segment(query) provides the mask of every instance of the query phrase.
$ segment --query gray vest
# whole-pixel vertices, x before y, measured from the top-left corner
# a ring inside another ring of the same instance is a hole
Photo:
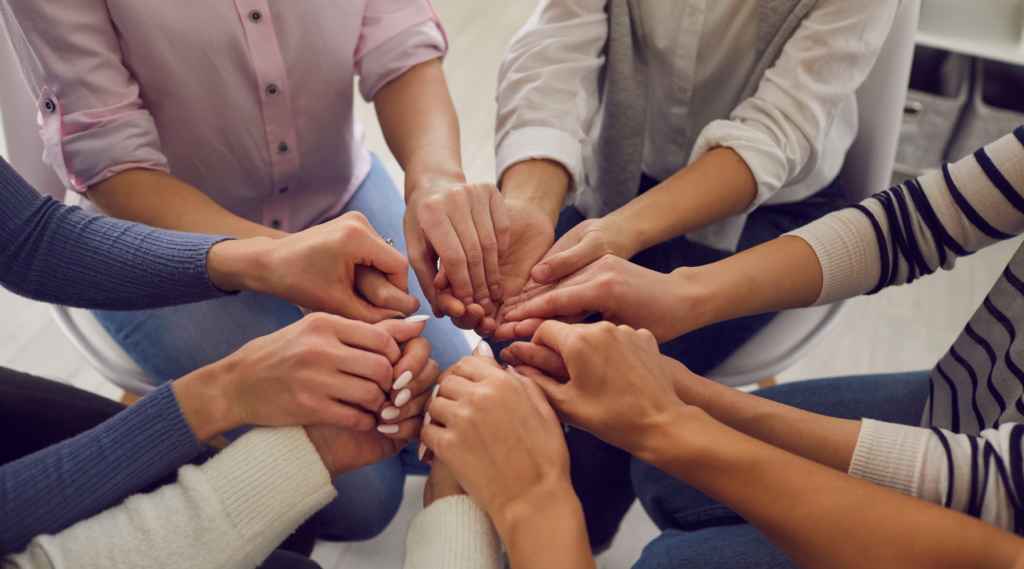
[[[641,175],[647,117],[647,98],[648,71],[646,57],[646,39],[637,0],[609,0],[607,4],[609,31],[605,52],[606,60],[601,87],[601,107],[589,136],[594,145],[593,164],[588,168],[585,188],[576,198],[575,205],[588,218],[602,217],[624,205],[636,197]],[[765,72],[773,66],[787,42],[818,0],[759,0],[755,65],[740,100],[745,100],[754,94]]]

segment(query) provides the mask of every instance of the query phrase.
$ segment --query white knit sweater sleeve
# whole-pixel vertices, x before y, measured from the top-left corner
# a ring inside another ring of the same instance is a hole
[[[1024,425],[1008,423],[996,429],[985,430],[977,437],[940,430],[906,426],[865,419],[849,469],[850,474],[901,493],[970,515],[1009,531],[1022,531],[1015,524],[1014,497],[1021,495],[1024,466],[1011,458],[1021,452]]]
[[[439,499],[416,516],[411,524],[406,537],[406,555],[404,569],[500,569],[502,565],[502,551],[500,539],[486,511],[468,496],[460,495]]]
[[[810,244],[819,259],[823,273],[823,287],[815,305],[821,305],[907,283],[940,269],[951,270],[958,258],[1024,232],[1024,126],[943,170],[890,189],[851,207],[836,212],[788,234],[800,237]]]
[[[25,552],[6,559],[3,566],[26,569],[48,568],[105,569],[151,567],[193,569],[206,567],[229,568],[256,568],[297,526],[336,496],[328,473],[302,427],[256,428],[200,467],[184,466],[178,472],[178,481],[148,494],[132,496],[120,505],[78,523],[56,535],[36,536]]]

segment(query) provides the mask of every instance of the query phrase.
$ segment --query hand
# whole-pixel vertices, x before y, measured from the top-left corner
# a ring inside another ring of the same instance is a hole
[[[433,183],[430,188],[418,189],[411,192],[404,220],[404,224],[411,262],[424,292],[438,317],[447,313],[460,317],[471,304],[477,304],[486,312],[493,310],[494,304],[502,295],[499,272],[499,261],[505,255],[509,242],[509,217],[502,198],[494,184],[468,184],[461,182]],[[438,259],[452,288],[455,303],[446,310],[441,308],[436,300],[438,285]]]
[[[504,524],[527,509],[552,498],[559,503],[567,497],[575,498],[569,477],[569,455],[559,421],[537,385],[520,375],[503,371],[484,348],[485,355],[468,356],[445,372],[436,398],[429,405],[430,424],[422,430],[422,440],[454,473],[462,487],[489,513],[502,533]]]
[[[401,358],[394,366],[394,381],[378,413],[384,424],[378,426],[378,430],[387,434],[396,425],[411,417],[422,415],[428,398],[440,375],[440,369],[436,361],[429,359],[431,348],[429,343],[424,337],[416,336],[401,344],[402,354]],[[405,323],[400,320],[391,320],[379,324],[378,326],[399,327]],[[396,334],[396,341],[402,341],[402,337]]]
[[[361,213],[351,212],[331,221],[279,239],[261,237],[237,241],[224,241],[213,246],[207,256],[207,270],[212,282],[222,290],[245,290],[269,294],[314,311],[322,311],[370,323],[413,313],[419,308],[419,302],[407,292],[408,261],[402,254],[384,242]]]
[[[648,435],[657,432],[676,411],[685,406],[675,394],[671,375],[661,360],[656,340],[650,332],[604,322],[573,325],[549,321],[540,326],[531,343],[550,349],[562,357],[570,379],[564,384],[532,368],[515,368],[538,384],[562,419],[593,434],[612,445],[636,455],[642,450]]]
[[[423,419],[418,415],[397,423],[398,431],[391,434],[386,434],[375,431],[363,432],[340,428],[332,425],[320,424],[305,426],[307,435],[319,454],[331,477],[337,476],[394,457],[409,444],[418,438]]]
[[[505,301],[503,314],[505,321],[494,335],[499,341],[532,336],[545,318],[571,323],[581,322],[592,313],[601,313],[605,321],[649,330],[659,342],[663,343],[681,334],[679,326],[689,320],[687,316],[695,307],[691,307],[683,287],[673,274],[664,274],[641,267],[616,256],[608,254],[567,277],[536,288]]]
[[[568,276],[607,255],[611,255],[627,260],[640,251],[639,240],[635,230],[628,224],[619,223],[613,214],[604,218],[586,220],[577,225],[559,239],[545,256],[544,260],[532,268],[531,277],[535,282],[529,289],[554,282]]]
[[[353,430],[370,431],[376,423],[376,413],[383,405],[393,382],[393,367],[402,355],[398,345],[418,335],[423,329],[422,322],[389,321],[376,326],[317,312],[271,335],[251,341],[229,357],[174,382],[174,390],[185,416],[199,439],[205,442],[242,425],[282,426],[326,423]]]
[[[499,268],[502,298],[488,312],[479,306],[471,306],[464,310],[459,310],[461,304],[453,295],[450,287],[445,288],[438,293],[438,303],[452,319],[454,324],[463,329],[475,329],[476,333],[484,337],[490,336],[498,326],[497,316],[500,305],[505,299],[518,295],[530,279],[530,271],[551,247],[554,240],[554,226],[546,214],[529,202],[509,199],[506,203],[511,222],[511,226],[508,249],[501,259]],[[446,272],[442,272],[438,284],[445,286]]]

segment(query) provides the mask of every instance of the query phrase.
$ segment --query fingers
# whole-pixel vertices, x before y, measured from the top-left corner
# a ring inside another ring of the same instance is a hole
[[[561,378],[569,378],[569,372],[564,360],[561,355],[546,346],[524,342],[516,342],[502,352],[502,359],[512,362],[505,357],[507,351],[515,365],[525,365],[533,367],[551,375]]]
[[[451,285],[455,298],[464,304],[472,304],[474,296],[468,257],[468,252],[464,250],[463,235],[468,239],[471,234],[474,243],[476,240],[475,227],[469,228],[462,223],[462,233],[458,231],[449,217],[437,215],[430,218],[437,218],[426,232],[431,245],[436,251],[440,258],[440,262]],[[479,259],[479,243],[476,250]]]
[[[437,258],[432,256],[422,235],[416,230],[406,231],[407,237],[409,260],[422,290],[433,310],[435,317],[442,317],[443,315],[438,309],[436,304],[437,288],[433,287],[433,282],[438,275]]]
[[[396,342],[389,333],[380,327],[360,322],[337,318],[334,321],[334,329],[337,339],[347,346],[382,355],[392,364],[399,360],[401,352]],[[305,318],[311,318],[318,315],[314,314]]]
[[[430,317],[426,315],[416,315],[401,319],[390,319],[382,321],[376,324],[375,327],[382,329],[392,337],[396,343],[403,344],[420,335],[425,327],[425,323]]]
[[[489,247],[495,269],[497,265],[497,247],[489,217],[489,210],[477,211],[484,204],[466,203],[461,202],[454,205],[457,209],[455,215],[451,216],[451,222],[461,242],[462,256],[466,265],[471,291],[467,297],[454,274],[449,275],[457,298],[467,305],[476,303],[489,310],[492,306],[484,264],[488,255],[484,248],[485,244]],[[475,217],[485,213],[486,217],[482,220]],[[486,242],[481,240],[485,235]]]
[[[379,411],[379,415],[384,423],[391,424],[401,422],[411,417],[423,415],[425,411],[432,392],[428,391],[414,398],[405,405],[401,407],[394,407],[390,402],[386,402]]]
[[[415,415],[399,422],[379,425],[376,428],[379,432],[392,439],[407,441],[406,444],[420,437],[421,430],[424,420],[422,415]]]
[[[557,415],[549,402],[545,393],[538,385],[536,381],[519,372],[516,367],[510,365],[506,368],[509,373],[523,385],[529,398],[541,413],[547,420],[557,422],[558,420]],[[539,373],[535,376],[544,376]]]
[[[358,240],[360,256],[358,264],[373,266],[386,275],[387,280],[404,292],[408,289],[407,284],[409,261],[401,252],[389,245],[385,241],[374,229],[365,216],[358,212],[350,212],[337,219],[364,227],[363,237]],[[345,245],[351,247],[354,243],[345,243]],[[347,235],[342,238],[353,239]]]
[[[395,387],[390,391],[390,396],[393,406],[400,408],[404,407],[413,399],[417,397],[421,394],[428,393],[437,381],[440,374],[440,370],[438,364],[433,360],[428,360],[419,374],[417,374],[410,379],[404,379],[409,377],[408,372],[404,372],[395,383]],[[405,381],[404,385],[401,381]]]
[[[596,293],[595,287],[591,287],[584,284],[577,286],[569,285],[563,282],[532,298],[515,303],[505,314],[505,318],[510,321],[519,321],[531,318],[547,318],[599,311],[601,300]],[[528,295],[521,295],[521,298]]]
[[[340,402],[356,407],[360,407],[369,412],[376,412],[385,401],[385,394],[378,383],[347,374],[341,373],[324,381],[322,385],[324,392]]]
[[[568,324],[551,320],[542,323],[534,335],[531,341],[532,343],[545,346],[560,354],[565,354],[574,337],[572,327]]]
[[[360,410],[336,401],[329,401],[325,400],[316,414],[316,418],[310,423],[324,423],[350,430],[364,432],[372,430],[376,422],[375,414]]]
[[[380,312],[386,314],[385,318],[390,318],[398,315],[405,316],[416,312],[419,308],[419,301],[414,297],[393,284],[382,272],[375,268],[363,265],[355,265],[355,290],[374,306],[378,308]]]
[[[565,417],[566,411],[566,401],[571,402],[573,399],[566,391],[572,388],[567,384],[561,383],[545,374],[539,370],[528,366],[516,366],[514,369],[522,376],[526,377],[538,388],[543,392],[544,397],[549,409],[552,408],[559,414]]]
[[[482,195],[473,202],[473,219],[477,229],[481,249],[486,288],[481,295],[474,298],[489,313],[493,307],[492,301],[500,300],[502,291],[500,282],[499,261],[507,249],[509,228],[507,212],[497,188],[490,184],[478,184],[479,191]],[[498,234],[500,228],[504,233],[504,249]]]
[[[450,287],[437,293],[436,300],[436,304],[441,313],[439,316],[447,315],[453,319],[462,317],[467,314],[467,306],[454,297]],[[459,328],[465,328],[459,324]]]
[[[531,276],[539,285],[547,284],[568,276],[602,257],[608,251],[602,251],[585,241],[583,241],[568,249],[555,254],[537,264],[531,271]]]

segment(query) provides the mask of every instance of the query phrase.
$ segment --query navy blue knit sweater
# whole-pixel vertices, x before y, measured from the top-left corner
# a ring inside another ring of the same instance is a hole
[[[0,158],[0,285],[20,295],[51,303],[102,310],[140,310],[203,301],[227,295],[211,284],[205,267],[208,248],[226,238],[180,233],[151,228],[87,213],[40,195]],[[169,382],[128,409],[94,429],[0,468],[0,557],[23,550],[35,535],[56,533],[110,507],[186,463],[203,450],[184,417]]]

